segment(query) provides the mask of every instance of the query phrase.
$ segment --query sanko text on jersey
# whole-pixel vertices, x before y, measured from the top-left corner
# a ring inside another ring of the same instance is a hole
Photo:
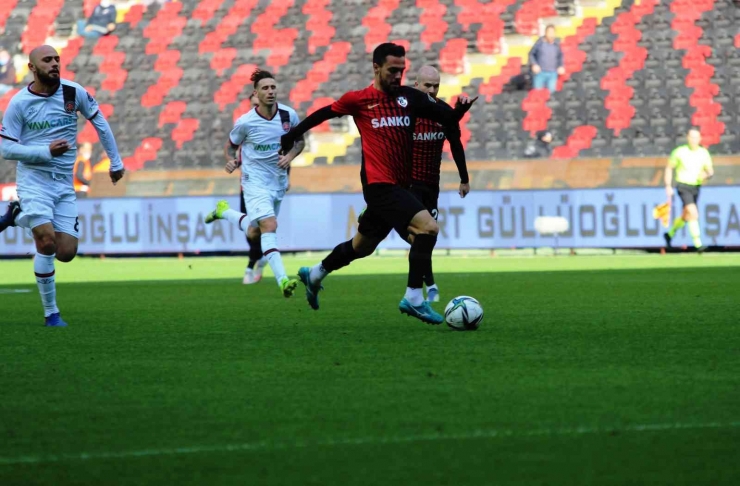
[[[411,121],[409,116],[391,116],[387,117],[375,118],[371,120],[372,126],[373,128],[390,127],[398,127],[409,126],[411,125]]]

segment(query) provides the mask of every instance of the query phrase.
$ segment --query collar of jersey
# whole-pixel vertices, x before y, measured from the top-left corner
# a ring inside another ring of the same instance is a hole
[[[27,86],[27,90],[32,94],[36,96],[44,98],[48,98],[54,95],[58,91],[61,86],[61,79],[56,90],[52,93],[47,95],[35,92],[31,88],[34,82],[32,82]]]
[[[272,117],[268,119],[268,118],[265,117],[259,112],[257,107],[254,108],[255,111],[258,116],[263,119],[267,121],[269,121],[273,120],[278,113],[279,111],[279,105]]]

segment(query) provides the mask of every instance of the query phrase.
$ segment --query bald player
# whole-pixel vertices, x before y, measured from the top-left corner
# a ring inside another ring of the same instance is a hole
[[[445,139],[449,142],[453,158],[457,166],[460,178],[459,194],[463,199],[470,191],[469,178],[467,170],[464,150],[460,137],[460,131],[458,127],[446,128],[437,123],[425,118],[418,118],[415,125],[413,154],[412,175],[410,190],[417,197],[436,220],[438,216],[438,200],[440,189],[440,173],[443,150]],[[436,68],[427,65],[419,69],[414,86],[417,89],[427,94],[439,104],[446,104],[438,96],[440,85],[440,75]],[[432,271],[424,276],[427,293],[427,302],[440,302],[439,291]]]
[[[702,244],[697,203],[701,186],[705,180],[711,178],[714,174],[712,160],[708,150],[701,146],[701,132],[696,128],[691,128],[687,134],[687,144],[677,147],[672,153],[668,161],[664,177],[665,188],[669,200],[674,196],[673,184],[673,172],[675,171],[676,190],[683,204],[682,215],[676,218],[670,230],[663,235],[668,248],[672,247],[672,240],[676,232],[685,225],[687,226],[696,250],[702,254],[707,248]]]
[[[62,262],[69,262],[77,255],[79,227],[73,179],[73,169],[76,158],[77,122],[78,111],[92,123],[111,162],[110,177],[114,185],[123,177],[125,171],[111,129],[98,107],[96,100],[80,85],[60,78],[60,57],[55,49],[45,45],[35,49],[30,53],[28,66],[34,78],[32,83],[12,98],[3,117],[0,149],[5,160],[18,161],[16,182],[19,201],[11,202],[6,212],[0,219],[0,233],[10,226],[24,227],[32,233],[36,248],[34,270],[43,306],[46,327],[66,327],[56,303],[55,274],[55,258]]]

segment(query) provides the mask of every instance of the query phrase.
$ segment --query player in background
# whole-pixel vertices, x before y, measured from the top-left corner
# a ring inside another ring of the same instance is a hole
[[[298,281],[287,276],[277,244],[277,218],[288,183],[288,169],[293,159],[298,156],[305,146],[303,138],[297,141],[285,155],[279,155],[281,136],[298,124],[298,116],[292,108],[277,102],[277,84],[271,73],[257,69],[251,77],[260,104],[238,119],[231,133],[225,150],[232,164],[239,164],[237,149],[241,150],[242,184],[246,214],[230,209],[226,201],[220,201],[215,209],[206,216],[206,224],[218,219],[225,219],[235,224],[249,236],[249,223],[256,223],[259,228],[262,249],[285,298],[292,296]]]
[[[73,180],[73,167],[76,161],[77,111],[93,124],[111,162],[110,171],[111,180],[115,185],[125,173],[111,128],[99,110],[96,100],[79,84],[60,78],[60,57],[54,48],[44,45],[31,50],[28,66],[34,78],[32,83],[12,98],[4,115],[0,135],[2,142],[0,148],[4,159],[18,161],[16,182],[19,201],[11,202],[6,213],[0,219],[0,232],[11,226],[24,227],[32,232],[37,252],[34,259],[34,270],[44,310],[45,325],[51,327],[66,327],[56,303],[55,272],[55,258],[62,262],[69,262],[76,256],[79,236],[78,216]]]
[[[417,117],[429,118],[451,129],[458,126],[459,121],[475,100],[461,98],[454,110],[413,88],[401,85],[405,64],[405,49],[397,44],[385,43],[378,46],[373,53],[374,82],[365,89],[348,92],[333,104],[317,110],[282,138],[282,152],[287,153],[296,141],[312,128],[332,118],[351,115],[361,135],[362,153],[361,179],[367,208],[359,224],[358,231],[352,239],[340,244],[322,261],[312,268],[304,267],[299,270],[299,277],[306,287],[307,300],[313,309],[319,309],[318,295],[323,279],[330,273],[346,266],[356,259],[370,255],[381,241],[394,229],[400,234],[409,233],[412,244],[409,256],[409,273],[406,293],[399,305],[400,311],[428,323],[441,324],[443,317],[435,312],[423,296],[423,276],[431,273],[431,257],[439,229],[433,217],[418,199],[408,191],[411,175],[414,124]]]
[[[251,284],[258,283],[262,277],[264,266],[268,263],[264,257],[261,246],[261,236],[258,224],[250,224],[245,236],[249,246],[249,260],[243,278],[243,284]],[[231,160],[227,154],[227,161],[225,169],[228,174],[232,173],[241,166],[241,150],[239,150],[237,160]],[[247,212],[244,200],[244,191],[240,182],[240,211],[245,214]],[[259,106],[259,99],[255,91],[250,97],[250,101],[253,109]]]
[[[674,169],[677,192],[683,203],[682,215],[676,218],[670,230],[663,235],[668,248],[672,247],[672,239],[678,230],[687,225],[694,245],[698,252],[702,253],[708,248],[702,244],[697,203],[701,186],[705,180],[713,177],[714,171],[711,157],[707,149],[701,146],[701,132],[696,128],[691,128],[687,134],[687,144],[677,147],[670,156],[665,172],[664,180],[667,197],[670,201],[675,193],[672,186]]]
[[[459,197],[464,198],[470,191],[469,178],[467,169],[464,149],[461,141],[459,127],[445,128],[430,119],[418,118],[414,128],[414,140],[412,174],[410,190],[417,197],[436,220],[438,216],[438,200],[440,189],[440,175],[443,150],[445,138],[449,141],[452,155],[458,170],[461,182],[459,188]],[[435,67],[427,65],[419,69],[414,87],[432,97],[436,103],[447,105],[444,101],[437,99],[440,85],[440,75]],[[434,278],[433,271],[430,267],[430,273],[423,276],[427,289],[427,302],[440,302],[439,291]]]

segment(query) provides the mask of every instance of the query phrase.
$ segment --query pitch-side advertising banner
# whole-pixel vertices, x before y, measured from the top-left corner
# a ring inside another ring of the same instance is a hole
[[[561,216],[569,221],[569,230],[558,237],[557,245],[561,247],[594,247],[615,248],[662,247],[664,227],[653,216],[653,208],[666,200],[663,188],[616,189],[476,192],[462,200],[454,191],[440,195],[438,218],[441,230],[437,248],[503,248],[552,246],[556,243],[553,235],[541,235],[536,232],[534,221],[539,216]],[[188,197],[184,198],[153,198],[93,199],[79,200],[80,253],[99,254],[245,251],[247,247],[243,233],[227,221],[218,221],[210,225],[203,224],[203,216],[214,207],[219,197]],[[288,194],[282,204],[278,232],[280,248],[284,251],[327,250],[352,236],[356,230],[356,217],[365,205],[361,194]],[[740,247],[740,187],[725,186],[702,188],[699,205],[701,228],[705,244]],[[33,242],[25,230],[9,227],[0,237],[0,255],[23,255],[33,253]],[[380,248],[407,248],[406,244],[393,232]],[[691,245],[684,227],[673,240],[676,245]],[[680,201],[675,196],[672,218],[680,212]],[[238,196],[228,198],[233,208],[239,208]]]

